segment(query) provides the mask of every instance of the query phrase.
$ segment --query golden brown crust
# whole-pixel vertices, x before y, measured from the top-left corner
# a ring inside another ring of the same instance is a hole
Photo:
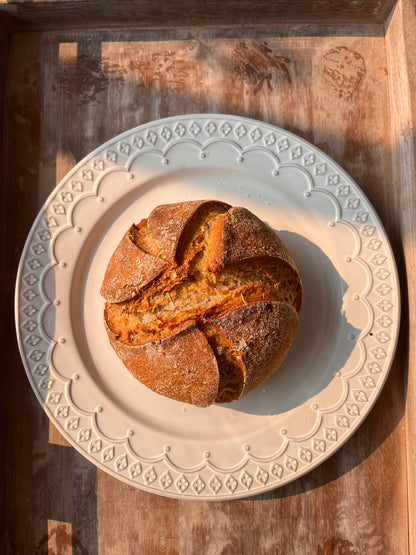
[[[218,391],[219,375],[216,359],[212,350],[204,334],[200,331],[195,322],[188,322],[166,339],[140,345],[132,346],[121,343],[107,325],[106,329],[111,344],[116,353],[133,376],[150,389],[157,393],[172,399],[192,404],[201,407],[210,406],[214,401]]]
[[[208,324],[220,332],[232,347],[234,356],[241,365],[244,373],[244,384],[240,394],[240,398],[259,386],[273,374],[284,360],[295,336],[298,326],[298,316],[296,310],[288,304],[279,302],[265,302],[245,304],[218,318],[209,320]]]
[[[187,226],[200,208],[210,205],[217,205],[227,209],[230,205],[211,200],[199,200],[158,206],[150,214],[148,220],[148,227],[150,235],[161,251],[165,259],[171,262],[175,260],[179,242]]]
[[[136,296],[139,290],[159,276],[168,266],[167,262],[146,253],[136,246],[132,239],[132,235],[134,227],[133,225],[125,234],[113,254],[107,267],[100,293],[108,302],[118,303],[131,299]]]
[[[219,268],[257,258],[266,258],[283,260],[297,272],[295,263],[291,255],[279,237],[272,229],[256,216],[244,207],[233,207],[219,219],[218,224],[220,227],[217,232],[219,236],[218,239],[217,249],[213,256],[213,266],[215,265]]]
[[[116,353],[135,378],[154,391],[170,398],[203,407],[216,402],[228,402],[238,399],[257,387],[275,372],[287,354],[298,327],[298,314],[302,300],[302,288],[297,268],[288,250],[272,229],[245,208],[230,206],[222,202],[207,200],[164,205],[155,208],[147,219],[132,227],[125,235],[110,260],[101,291],[107,302],[104,315],[108,337]]]

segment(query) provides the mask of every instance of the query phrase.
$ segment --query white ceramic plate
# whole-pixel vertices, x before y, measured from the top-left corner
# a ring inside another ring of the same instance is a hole
[[[369,412],[385,382],[395,350],[399,324],[400,302],[396,269],[388,239],[370,203],[349,176],[327,156],[306,141],[283,130],[264,123],[227,115],[188,115],[149,123],[127,132],[106,143],[80,162],[55,189],[34,223],[23,252],[16,287],[16,314],[17,334],[23,362],[34,392],[58,430],[90,461],[124,482],[154,493],[184,499],[230,499],[260,493],[286,484],[321,464],[351,436]],[[235,403],[202,409],[160,397],[133,379],[109,346],[103,323],[103,305],[99,290],[109,258],[128,226],[146,217],[157,204],[211,197],[248,208],[278,231],[297,263],[305,290],[299,330],[290,353],[278,372],[262,387]]]

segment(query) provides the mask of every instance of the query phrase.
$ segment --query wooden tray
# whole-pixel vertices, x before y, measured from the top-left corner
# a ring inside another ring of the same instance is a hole
[[[3,399],[1,406],[3,460],[2,485],[3,497],[2,552],[63,554],[188,553],[314,553],[412,553],[416,547],[415,318],[415,259],[414,230],[415,193],[416,18],[414,1],[367,1],[193,2],[107,1],[64,0],[33,2],[0,2],[1,197],[2,307],[3,320],[2,351],[5,355],[1,380]],[[216,502],[192,502],[165,498],[137,490],[98,470],[67,444],[52,427],[30,388],[20,359],[13,324],[14,283],[21,251],[34,218],[57,182],[83,157],[108,139],[139,124],[164,117],[196,112],[234,114],[266,121],[293,132],[315,144],[341,165],[361,187],[381,218],[393,247],[401,279],[402,319],[399,344],[389,378],[376,405],[356,434],[328,461],[295,482],[266,494],[243,500]]]

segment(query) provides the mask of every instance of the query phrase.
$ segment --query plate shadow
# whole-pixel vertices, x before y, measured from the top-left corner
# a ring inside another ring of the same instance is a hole
[[[277,231],[279,235],[296,261],[303,285],[303,304],[300,314],[300,325],[296,336],[288,355],[276,373],[259,388],[240,400],[224,406],[234,410],[257,415],[275,415],[290,411],[302,405],[325,389],[330,383],[337,372],[341,370],[347,362],[356,344],[360,331],[349,323],[343,307],[343,299],[348,286],[325,253],[318,246],[299,234],[287,231]]]

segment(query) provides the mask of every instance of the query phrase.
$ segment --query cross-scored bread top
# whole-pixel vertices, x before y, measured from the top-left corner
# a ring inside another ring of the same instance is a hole
[[[130,228],[113,254],[104,277],[101,293],[107,300],[104,313],[107,331],[113,348],[132,374],[151,389],[168,397],[206,407],[214,402],[228,402],[239,398],[259,385],[272,374],[285,357],[298,327],[298,315],[302,301],[302,288],[297,269],[291,255],[275,232],[245,208],[233,207],[221,202],[206,200],[159,206],[144,220]]]

